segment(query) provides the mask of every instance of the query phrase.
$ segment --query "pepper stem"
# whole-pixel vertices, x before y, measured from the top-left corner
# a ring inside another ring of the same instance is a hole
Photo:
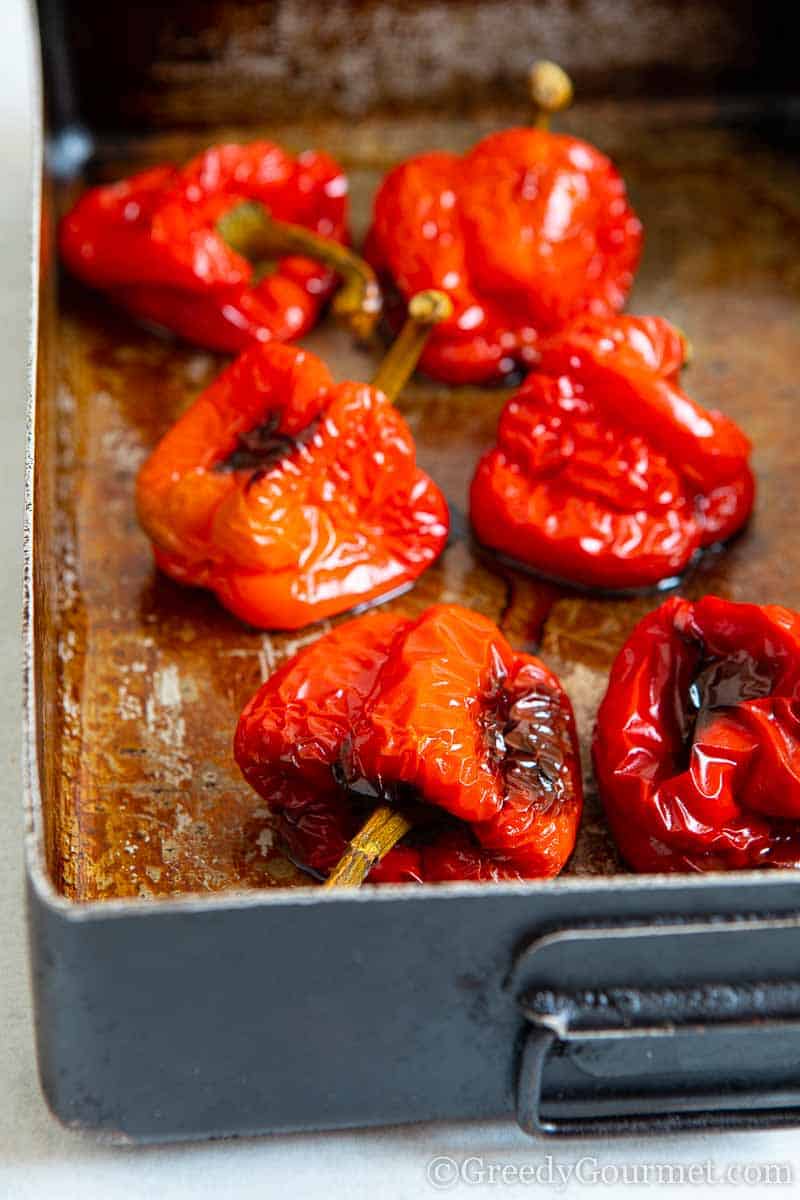
[[[452,314],[453,308],[450,298],[443,292],[435,290],[425,290],[414,295],[409,302],[407,319],[400,333],[380,365],[372,381],[373,386],[383,392],[392,402],[396,399],[413,373],[432,328],[441,321],[446,319]]]
[[[358,887],[363,883],[372,869],[412,827],[410,822],[398,812],[389,806],[384,805],[377,808],[350,842],[347,849],[322,886],[326,888],[339,887]]]
[[[373,386],[383,392],[389,400],[394,401],[412,374],[432,328],[453,313],[452,303],[446,293],[427,289],[414,295],[409,302],[407,319],[400,333],[380,365],[373,379]],[[329,875],[323,887],[358,887],[364,882],[370,871],[412,827],[411,822],[390,806],[382,805],[376,808],[349,844],[344,854]]]
[[[380,316],[382,305],[380,288],[372,268],[359,256],[338,241],[323,237],[302,226],[274,219],[260,202],[244,201],[226,212],[217,222],[217,231],[232,249],[252,261],[293,254],[319,261],[337,273],[342,278],[342,284],[333,301],[333,311],[348,322],[356,337],[364,341],[370,336]]]
[[[530,94],[536,109],[535,127],[542,130],[549,129],[551,115],[568,107],[573,97],[573,87],[570,77],[558,64],[544,59],[533,62],[529,75],[529,86]]]

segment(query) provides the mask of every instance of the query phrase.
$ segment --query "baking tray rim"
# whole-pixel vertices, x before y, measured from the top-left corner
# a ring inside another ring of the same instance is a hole
[[[30,192],[31,200],[29,333],[27,358],[22,613],[23,667],[22,771],[24,818],[24,849],[26,873],[32,894],[41,905],[73,923],[100,919],[156,916],[160,914],[214,912],[261,907],[287,907],[314,904],[366,903],[391,904],[411,899],[445,902],[451,899],[512,896],[534,898],[551,891],[611,895],[618,889],[643,894],[659,890],[678,897],[685,891],[702,893],[717,884],[737,887],[753,894],[753,911],[769,912],[768,898],[784,899],[800,881],[792,870],[713,871],[694,874],[665,873],[563,876],[554,879],[511,882],[463,882],[428,884],[386,884],[379,887],[336,891],[310,887],[228,888],[215,892],[192,892],[171,896],[73,900],[58,891],[47,869],[43,827],[43,801],[39,779],[37,686],[35,669],[34,532],[35,421],[38,396],[37,375],[40,315],[42,198],[46,145],[44,91],[39,26],[33,0],[29,3],[32,130]]]

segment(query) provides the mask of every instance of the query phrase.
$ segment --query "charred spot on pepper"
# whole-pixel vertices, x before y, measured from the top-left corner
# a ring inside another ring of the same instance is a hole
[[[566,798],[568,789],[569,771],[563,748],[569,744],[569,730],[559,698],[545,689],[537,689],[518,698],[509,709],[509,727],[504,736],[507,750],[503,771],[508,791],[519,790],[536,803],[540,811],[546,811]]]
[[[486,696],[480,720],[490,764],[502,775],[507,792],[520,792],[528,802],[544,812],[565,798],[569,779],[569,770],[563,748],[569,744],[570,732],[560,697],[557,693],[542,686],[526,689],[518,684],[508,686],[506,674],[503,667]]]
[[[741,651],[724,659],[711,659],[702,662],[689,689],[689,704],[697,713],[733,706],[742,701],[764,698],[771,694],[773,687],[772,674],[764,669],[745,651]]]
[[[688,749],[693,743],[696,736],[708,719],[721,710],[734,707],[742,702],[766,698],[772,694],[774,684],[773,675],[744,650],[724,658],[700,657],[687,691],[686,714],[688,730],[685,738]]]
[[[379,778],[369,779],[359,767],[351,738],[344,738],[339,756],[331,767],[331,774],[338,788],[346,794],[355,811],[367,815],[376,805],[385,804],[403,811],[414,818],[414,825],[425,818],[425,814],[433,811],[430,806],[425,804],[417,789],[407,784],[395,782],[387,784]]]
[[[561,697],[557,692],[542,685],[528,687],[518,682],[509,685],[507,668],[494,648],[490,684],[479,702],[478,722],[488,765],[502,777],[507,792],[521,793],[529,804],[542,813],[566,798],[570,770],[563,749],[570,744],[570,732]],[[368,778],[359,768],[351,739],[347,737],[342,744],[339,757],[331,768],[334,783],[348,795],[354,809],[366,814],[377,805],[388,805],[401,811],[411,821],[413,828],[406,840],[411,844],[422,844],[445,827],[469,829],[468,823],[427,802],[417,789],[402,783],[387,784],[379,778]]]
[[[331,767],[332,776],[342,795],[347,798],[353,832],[360,828],[373,810],[379,806],[388,806],[402,814],[410,822],[411,828],[403,838],[403,845],[419,849],[434,845],[446,834],[458,834],[468,846],[479,852],[481,848],[480,842],[469,823],[437,805],[428,802],[416,787],[400,782],[385,783],[382,779],[369,779],[360,769],[355,758],[351,739],[344,739],[338,760]],[[515,722],[511,719],[506,723],[513,727]]]
[[[273,411],[258,425],[237,435],[236,448],[214,466],[214,470],[221,473],[241,471],[253,471],[246,487],[252,487],[271,469],[284,459],[290,456],[313,437],[320,424],[320,419],[316,417],[294,435],[277,434],[282,415],[280,411]]]

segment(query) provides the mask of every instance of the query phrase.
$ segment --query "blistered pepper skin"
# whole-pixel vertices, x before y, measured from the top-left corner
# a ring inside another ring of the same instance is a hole
[[[235,738],[234,756],[247,780],[280,817],[282,832],[294,861],[324,875],[336,864],[369,810],[378,800],[401,803],[412,813],[415,829],[370,872],[369,882],[515,879],[556,876],[573,850],[581,815],[583,791],[572,708],[557,679],[537,658],[514,652],[490,620],[470,610],[446,604],[429,609],[418,620],[377,612],[339,626],[284,664],[260,689],[242,712]]]
[[[275,219],[301,225],[326,238],[342,243],[347,241],[347,182],[341,167],[327,155],[310,151],[294,157],[272,142],[261,141],[244,145],[228,144],[210,148],[182,168],[161,165],[124,180],[87,190],[60,224],[60,254],[72,273],[139,317],[158,323],[186,340],[216,351],[237,353],[255,342],[295,340],[313,327],[335,284],[334,276],[320,264],[295,255],[280,259],[275,270],[258,280],[251,263],[227,245],[216,228],[218,220],[242,201],[260,201]]]
[[[642,872],[696,871],[800,866],[800,614],[781,607],[737,603],[710,596],[695,603],[674,597],[641,621],[616,659],[598,716],[593,747],[595,774],[614,838],[627,864]]]
[[[539,342],[584,312],[607,316],[623,308],[641,252],[642,227],[627,201],[624,183],[610,161],[591,145],[570,137],[526,127],[489,135],[464,156],[436,152],[413,158],[388,173],[377,194],[365,254],[390,289],[394,288],[405,301],[423,287],[445,290],[454,304],[453,316],[435,331],[421,359],[421,368],[433,377],[455,384],[492,382],[535,363]]]
[[[136,484],[139,521],[153,541],[158,567],[179,582],[211,589],[231,612],[256,627],[291,630],[406,589],[440,555],[448,537],[449,515],[445,499],[427,475],[417,467],[413,440],[404,419],[382,393],[362,383],[334,384],[324,364],[309,352],[274,342],[250,348],[213,382],[166,434],[142,468]]]
[[[479,541],[553,579],[608,591],[623,591],[660,586],[675,580],[703,548],[728,539],[746,523],[754,504],[755,486],[748,460],[751,445],[742,431],[721,413],[703,409],[682,390],[678,377],[686,346],[680,333],[661,318],[621,316],[609,319],[584,317],[542,346],[540,367],[507,403],[499,421],[497,445],[482,458],[471,485],[471,520]]]

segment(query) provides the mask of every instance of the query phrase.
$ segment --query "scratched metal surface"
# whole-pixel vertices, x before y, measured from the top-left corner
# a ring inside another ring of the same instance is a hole
[[[43,294],[37,476],[38,647],[43,725],[42,761],[49,868],[59,888],[70,898],[145,897],[239,887],[301,886],[309,882],[280,854],[268,809],[242,782],[231,757],[231,739],[238,712],[259,683],[282,658],[329,627],[327,623],[295,636],[271,636],[245,628],[202,592],[185,590],[156,575],[133,509],[134,474],[151,446],[225,361],[147,332],[68,279]],[[681,590],[800,607],[800,544],[795,534],[798,388],[796,368],[800,282],[800,171],[790,157],[745,122],[723,123],[707,104],[579,105],[562,124],[615,154],[648,230],[646,251],[631,308],[668,316],[690,335],[696,355],[685,384],[703,404],[725,408],[753,437],[760,492],[751,528],[724,554],[706,559]],[[392,607],[414,614],[435,601],[460,601],[497,620],[516,647],[535,648],[560,672],[575,704],[584,749],[610,661],[633,624],[657,599],[608,601],[556,591],[523,575],[498,571],[474,552],[465,517],[469,479],[480,452],[489,445],[506,393],[501,390],[451,390],[417,378],[399,401],[416,438],[420,462],[444,488],[454,512],[455,535],[438,565]],[[362,234],[379,172],[406,153],[436,146],[467,146],[486,129],[526,117],[520,110],[454,122],[435,117],[265,128],[290,146],[323,145],[343,160],[352,177],[355,233]],[[161,134],[102,147],[91,178],[113,178],[143,163],[186,156],[204,143],[196,136]],[[569,873],[606,875],[620,870],[587,774],[588,800],[584,825]],[[357,350],[328,321],[305,342],[326,358],[338,378],[369,378],[378,356]],[[57,189],[50,211],[63,211],[82,184]]]

